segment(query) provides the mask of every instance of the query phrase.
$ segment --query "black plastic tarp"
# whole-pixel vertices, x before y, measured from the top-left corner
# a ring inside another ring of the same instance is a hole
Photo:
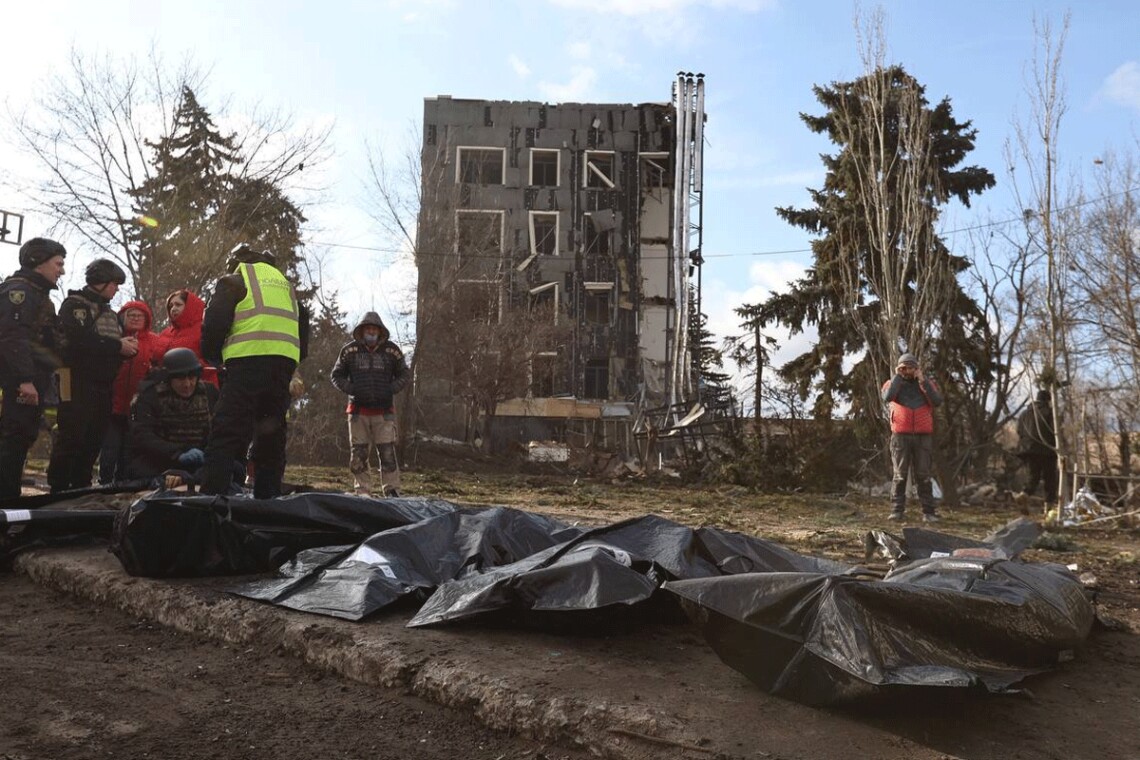
[[[442,585],[426,602],[408,626],[424,626],[452,622],[490,613],[509,613],[517,616],[550,613],[594,612],[608,609],[629,619],[629,608],[655,602],[659,608],[647,613],[651,618],[667,614],[659,589],[669,579],[716,577],[726,573],[757,570],[794,569],[847,573],[851,566],[799,554],[762,539],[712,528],[693,529],[657,516],[648,515],[586,532],[573,540],[510,565]],[[591,624],[599,621],[598,615],[590,614]]]
[[[112,549],[130,575],[150,577],[182,577],[247,574],[272,571],[304,549],[356,543],[377,532],[427,519],[457,509],[451,502],[423,498],[371,499],[343,494],[310,492],[263,501],[242,496],[194,496],[168,491],[143,498],[121,512],[114,526]]]
[[[374,535],[358,545],[306,550],[281,569],[282,578],[248,583],[232,590],[236,594],[300,610],[352,620],[356,620],[409,596],[421,600],[444,581],[479,575],[488,569],[510,564],[548,548],[582,532],[553,519],[504,507],[481,510],[463,510],[443,514]]]
[[[517,619],[537,615],[611,610],[615,614],[658,598],[664,580],[716,576],[731,572],[789,570],[848,572],[849,565],[801,555],[762,539],[710,528],[695,530],[652,514],[592,530],[570,527],[546,517],[503,507],[480,511],[463,511],[374,535],[359,545],[305,551],[283,568],[279,579],[246,583],[232,592],[304,611],[356,620],[410,595],[426,601],[410,626],[438,625],[495,613]],[[667,594],[664,603],[675,605]]]
[[[895,563],[941,556],[967,555],[1008,559],[1014,558],[1034,543],[1041,531],[1040,525],[1026,518],[1022,517],[1011,521],[982,539],[977,540],[914,527],[905,527],[901,538],[886,531],[876,530],[870,532],[865,541],[868,558],[874,552]]]
[[[27,549],[87,542],[95,538],[106,538],[110,536],[116,510],[71,510],[38,508],[34,509],[0,509],[0,565],[6,565],[10,558]]]
[[[1027,563],[994,557],[928,556],[961,549],[1011,551],[1017,543],[962,546],[959,538],[923,531],[917,546],[899,545],[906,557],[926,553],[928,557],[899,565],[882,580],[813,573],[754,573],[725,577],[668,582],[664,588],[676,595],[720,658],[770,693],[812,704],[828,704],[904,687],[961,687],[978,685],[1001,692],[1029,675],[1051,668],[1085,640],[1095,615],[1078,579],[1060,565]]]
[[[636,624],[683,610],[696,622],[720,658],[768,691],[807,703],[824,704],[907,688],[983,686],[997,692],[1055,664],[1088,636],[1094,613],[1078,580],[1062,566],[1017,561],[1040,529],[1028,520],[1016,521],[981,541],[919,529],[904,529],[902,537],[876,530],[867,537],[867,548],[890,558],[893,568],[882,580],[860,567],[803,555],[763,539],[711,528],[692,529],[652,514],[589,530],[510,508],[467,509],[448,502],[423,499],[371,499],[335,494],[310,493],[266,501],[237,497],[197,497],[166,493],[144,498],[119,515],[114,548],[130,573],[153,576],[243,574],[280,568],[280,577],[246,583],[232,591],[294,609],[357,620],[402,601],[422,605],[409,626],[441,625],[478,618],[516,623],[604,629],[610,620]]]

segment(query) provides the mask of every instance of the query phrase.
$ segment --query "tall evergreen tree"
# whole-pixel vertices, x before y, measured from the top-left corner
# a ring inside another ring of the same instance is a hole
[[[827,171],[823,188],[810,190],[814,205],[808,208],[778,208],[777,213],[789,223],[820,236],[812,242],[814,263],[791,290],[740,310],[748,329],[781,324],[796,333],[814,324],[820,337],[811,348],[779,369],[779,375],[796,386],[803,399],[815,393],[814,414],[821,418],[830,417],[841,400],[850,400],[856,412],[878,418],[877,389],[901,350],[917,352],[942,373],[985,368],[990,352],[972,338],[981,313],[955,279],[969,265],[965,258],[952,253],[934,231],[942,207],[954,197],[967,206],[971,197],[994,185],[990,171],[973,165],[956,169],[974,147],[976,132],[968,121],[955,120],[948,97],[931,108],[923,87],[899,66],[881,67],[854,81],[814,87],[816,98],[827,110],[823,116],[800,115],[811,131],[826,135],[840,148],[836,154],[821,156]],[[854,370],[844,364],[856,358]]]
[[[723,371],[724,361],[723,351],[716,347],[714,334],[707,327],[708,315],[694,308],[689,310],[689,341],[693,374],[697,378],[699,387],[720,388],[728,386],[731,377]],[[690,303],[697,304],[695,288],[690,287]]]
[[[154,152],[154,174],[132,194],[141,224],[135,242],[139,250],[139,295],[153,302],[161,300],[170,290],[184,287],[203,292],[223,271],[230,250],[240,242],[271,250],[296,282],[303,213],[267,178],[248,178],[235,134],[223,135],[189,87],[184,87],[174,118],[174,128],[169,136],[149,145]]]

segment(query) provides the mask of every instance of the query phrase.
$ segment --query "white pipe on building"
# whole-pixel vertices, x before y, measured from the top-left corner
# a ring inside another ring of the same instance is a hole
[[[689,373],[687,365],[688,327],[688,280],[687,273],[689,249],[690,209],[690,191],[692,180],[693,111],[692,107],[695,90],[693,78],[690,74],[685,77],[684,99],[682,103],[682,118],[683,132],[680,153],[683,157],[683,168],[682,185],[676,188],[676,197],[680,206],[680,234],[678,238],[676,264],[676,320],[673,385],[679,398],[689,393]],[[674,403],[683,399],[675,398]]]
[[[684,210],[687,192],[686,155],[686,138],[688,90],[687,82],[683,72],[678,72],[676,87],[675,114],[675,134],[674,157],[675,171],[673,191],[673,214],[672,223],[673,237],[670,275],[674,298],[673,323],[674,334],[667,369],[668,394],[670,406],[678,402],[678,376],[677,371],[679,343],[678,338],[682,329],[678,319],[682,294],[682,283],[680,275],[680,266],[683,259],[686,236],[684,226]]]
[[[704,108],[704,76],[699,74],[696,83],[696,102],[694,118],[695,127],[694,138],[694,165],[693,188],[695,192],[699,193],[703,191],[703,132],[705,119]]]

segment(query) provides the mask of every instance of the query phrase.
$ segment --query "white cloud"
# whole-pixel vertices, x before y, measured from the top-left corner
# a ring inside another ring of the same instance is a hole
[[[747,280],[741,290],[736,281],[728,282],[717,276],[709,276],[707,269],[702,285],[702,311],[708,315],[707,327],[715,335],[718,346],[726,337],[742,335],[741,320],[734,310],[743,305],[761,303],[774,293],[787,291],[790,284],[803,276],[806,265],[795,261],[780,259],[753,263],[749,269]],[[808,325],[803,332],[793,335],[780,328],[770,328],[765,332],[778,341],[778,347],[769,357],[770,365],[778,367],[808,350],[816,340],[816,331]],[[734,377],[733,382],[742,398],[748,398],[752,380],[742,377],[735,366],[728,362],[724,370]]]
[[[790,260],[770,260],[753,263],[749,268],[749,282],[762,289],[765,297],[773,293],[783,292],[788,290],[790,284],[802,278],[806,269],[805,265],[799,262]]]
[[[704,281],[703,279],[702,309],[708,316],[709,329],[721,338],[740,333],[741,318],[733,311],[742,305],[760,303],[775,293],[787,292],[791,284],[804,276],[806,269],[805,264],[791,259],[768,259],[752,263],[744,280],[725,280],[723,276],[711,275],[706,268]]]
[[[568,44],[566,49],[568,53],[573,59],[584,60],[591,58],[591,46],[589,42],[585,41],[579,41]]]
[[[1112,102],[1140,111],[1140,63],[1133,61],[1128,61],[1117,68],[1106,78],[1100,90],[1100,94]]]
[[[543,81],[538,84],[539,89],[547,100],[558,103],[586,101],[597,78],[597,71],[591,67],[576,66],[572,67],[570,80],[564,84],[554,83]]]
[[[823,170],[816,170],[796,171],[778,174],[764,174],[762,170],[757,168],[752,168],[749,174],[743,176],[724,173],[705,178],[705,184],[720,190],[737,190],[782,187],[793,187],[799,189],[810,187],[818,187],[823,183],[824,175]]]
[[[509,63],[514,71],[520,78],[524,78],[528,77],[531,71],[528,65],[518,56],[512,53],[508,58]]]

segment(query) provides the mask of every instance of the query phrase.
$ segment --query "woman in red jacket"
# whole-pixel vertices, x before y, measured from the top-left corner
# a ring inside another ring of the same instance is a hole
[[[153,367],[161,366],[162,354],[159,350],[159,336],[151,331],[152,314],[148,305],[143,301],[133,300],[125,303],[119,311],[118,316],[123,336],[135,336],[138,341],[138,352],[121,363],[112,387],[112,408],[110,422],[100,453],[99,466],[99,483],[106,484],[121,478],[127,464],[124,448],[126,443],[127,427],[131,402],[141,382]]]
[[[216,368],[207,365],[202,356],[200,345],[205,303],[197,294],[184,289],[174,291],[167,297],[166,302],[169,324],[159,335],[160,348],[159,359],[168,351],[174,348],[188,348],[193,351],[203,366],[202,380],[218,386]]]

